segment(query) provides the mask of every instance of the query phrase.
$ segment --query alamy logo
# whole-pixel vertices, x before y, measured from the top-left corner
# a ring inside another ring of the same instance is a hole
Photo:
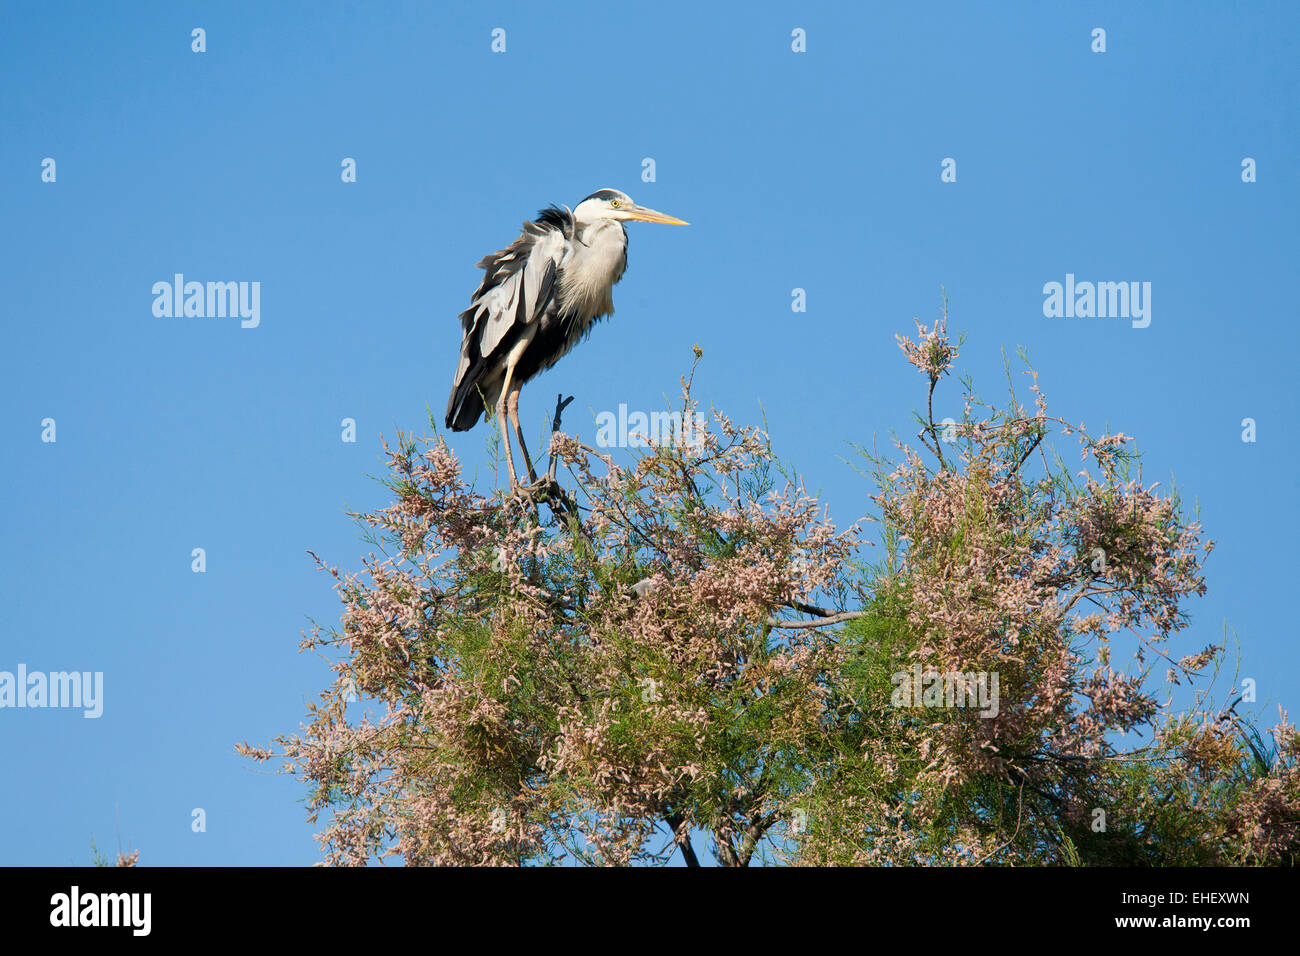
[[[1064,283],[1050,281],[1043,286],[1044,299],[1043,316],[1051,318],[1129,318],[1133,328],[1147,328],[1151,321],[1151,282],[1076,282],[1074,274],[1067,274]]]
[[[617,413],[606,411],[600,412],[596,419],[597,430],[596,443],[600,448],[657,447],[680,446],[696,451],[703,448],[705,441],[705,421],[689,409],[686,413],[670,411],[646,413],[639,411],[629,413],[626,404],[619,404]]]
[[[934,670],[923,671],[921,664],[915,664],[911,672],[901,671],[892,674],[891,682],[896,687],[891,695],[891,705],[898,708],[918,707],[933,708],[978,708],[982,717],[993,718],[999,714],[999,672],[941,672]]]
[[[0,708],[82,708],[86,719],[100,718],[103,711],[103,672],[28,672],[25,664],[19,664],[16,673],[0,670]]]
[[[182,273],[176,273],[171,282],[160,281],[153,284],[151,293],[155,296],[152,314],[157,317],[186,317],[209,318],[240,317],[242,328],[256,328],[260,323],[260,281],[220,282],[186,282]]]
[[[69,893],[56,893],[51,898],[50,925],[56,927],[130,927],[134,936],[149,936],[151,929],[151,894],[147,892],[124,893],[81,893],[77,885],[73,885]]]

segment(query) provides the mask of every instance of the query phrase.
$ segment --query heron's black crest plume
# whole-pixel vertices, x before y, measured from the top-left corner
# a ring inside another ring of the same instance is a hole
[[[563,207],[552,205],[539,211],[538,218],[534,221],[538,224],[554,226],[564,232],[566,236],[571,237],[574,225],[574,219],[571,211]]]

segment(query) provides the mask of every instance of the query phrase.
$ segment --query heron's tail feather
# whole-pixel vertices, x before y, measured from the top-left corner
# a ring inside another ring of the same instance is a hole
[[[470,430],[489,409],[494,410],[499,399],[501,384],[500,377],[487,374],[489,364],[480,357],[472,362],[464,361],[452,387],[445,419],[446,426],[455,431]]]
[[[463,431],[471,429],[484,414],[484,408],[481,397],[477,390],[473,390],[460,401],[456,401],[456,392],[453,390],[446,417],[446,426],[454,431]]]
[[[453,385],[449,399],[445,422],[446,426],[455,431],[463,431],[471,429],[483,415],[485,410],[482,395],[479,388],[477,369],[471,369],[469,373],[461,376]]]

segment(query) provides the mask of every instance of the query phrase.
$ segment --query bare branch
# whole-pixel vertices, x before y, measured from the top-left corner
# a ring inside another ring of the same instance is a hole
[[[767,625],[775,628],[788,629],[800,629],[827,626],[867,616],[869,612],[863,611],[848,611],[832,614],[827,617],[816,620],[806,621],[794,621],[769,617],[766,621]]]

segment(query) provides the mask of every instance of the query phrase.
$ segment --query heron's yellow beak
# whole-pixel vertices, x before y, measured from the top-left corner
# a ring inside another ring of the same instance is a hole
[[[690,224],[684,220],[638,205],[628,211],[631,220],[668,224],[685,225]]]

